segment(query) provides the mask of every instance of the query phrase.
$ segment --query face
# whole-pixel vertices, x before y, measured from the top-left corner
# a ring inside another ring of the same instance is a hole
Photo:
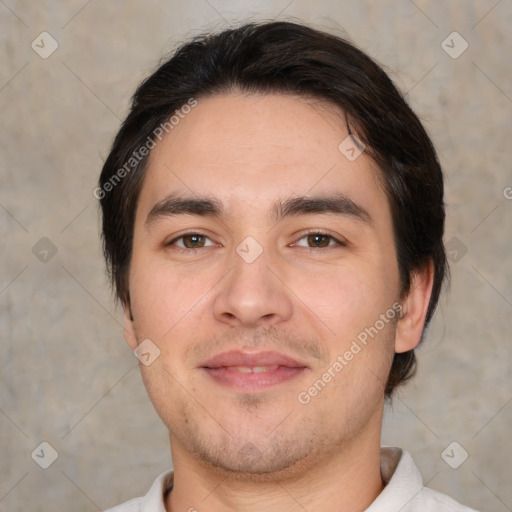
[[[156,410],[170,430],[173,459],[191,457],[217,469],[248,476],[297,471],[327,456],[337,447],[355,445],[379,436],[385,383],[395,350],[409,350],[412,340],[397,337],[400,287],[389,205],[374,162],[364,153],[354,160],[352,151],[338,148],[348,135],[343,113],[332,106],[285,95],[249,95],[233,94],[198,99],[198,105],[152,150],[137,207],[129,284],[133,322],[127,313],[125,336],[132,349],[148,338],[161,353],[149,366],[141,365],[144,382]]]

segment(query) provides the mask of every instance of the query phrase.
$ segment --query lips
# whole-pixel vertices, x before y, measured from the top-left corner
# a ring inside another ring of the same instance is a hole
[[[272,351],[267,351],[256,353],[237,351],[230,351],[216,355],[201,366],[208,368],[231,367],[260,367],[283,366],[292,368],[305,367],[307,366],[290,357],[280,353]]]
[[[253,367],[247,366],[231,366],[227,367],[228,370],[235,371],[242,373],[264,373],[270,371],[274,371],[278,369],[280,365],[273,365],[269,366],[257,366]]]
[[[201,369],[219,384],[232,387],[242,391],[253,391],[282,383],[300,375],[307,369],[307,365],[281,353],[270,351],[255,353],[236,351],[220,353],[202,365]]]

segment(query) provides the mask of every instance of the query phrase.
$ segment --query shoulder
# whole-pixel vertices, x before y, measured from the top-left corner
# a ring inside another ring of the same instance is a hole
[[[156,478],[148,492],[144,497],[136,498],[116,506],[103,512],[165,512],[165,506],[164,502],[166,493],[172,488],[173,482],[173,471],[167,471]]]
[[[381,493],[366,512],[379,512],[385,510],[399,510],[403,512],[476,512],[475,510],[462,505],[448,496],[423,486],[421,475],[409,452],[400,448],[382,447],[381,452],[381,473],[386,485]]]
[[[139,512],[141,504],[143,498],[137,498],[129,501],[123,504],[110,508],[103,512]]]
[[[413,511],[420,510],[423,512],[477,512],[476,510],[465,506],[450,497],[446,495],[425,487],[424,487],[411,503],[411,507],[406,509]]]

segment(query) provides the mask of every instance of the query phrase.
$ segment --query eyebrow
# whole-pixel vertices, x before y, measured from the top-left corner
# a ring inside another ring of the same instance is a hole
[[[372,225],[372,218],[366,209],[343,194],[337,193],[332,195],[315,197],[307,196],[292,197],[282,201],[277,201],[271,210],[270,217],[273,221],[277,222],[287,217],[317,214],[334,214],[353,218]],[[159,219],[181,215],[192,215],[222,219],[227,217],[225,209],[221,202],[212,196],[199,196],[185,197],[172,193],[154,205],[146,217],[145,224],[146,228]]]
[[[221,218],[225,217],[225,211],[221,202],[212,197],[206,196],[184,197],[172,193],[163,199],[155,204],[147,215],[145,222],[145,228],[149,227],[149,225],[162,218],[180,215],[194,215],[208,217],[214,217]]]
[[[350,217],[371,224],[372,218],[366,209],[349,198],[345,194],[337,193],[326,196],[310,197],[307,196],[293,197],[281,202],[275,203],[272,213],[272,218],[277,221],[289,216],[295,216],[313,214],[335,214]]]

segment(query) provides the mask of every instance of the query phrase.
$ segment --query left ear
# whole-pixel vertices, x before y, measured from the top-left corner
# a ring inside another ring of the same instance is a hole
[[[128,304],[123,306],[124,308],[124,338],[131,350],[135,350],[138,345],[134,325],[134,321],[131,309],[131,306]]]
[[[413,273],[411,277],[411,284],[410,289],[406,297],[402,302],[402,315],[397,324],[395,343],[395,352],[400,353],[412,350],[419,344],[423,331],[427,312],[432,291],[434,276],[434,268],[433,261],[429,259],[429,262],[421,269]]]

